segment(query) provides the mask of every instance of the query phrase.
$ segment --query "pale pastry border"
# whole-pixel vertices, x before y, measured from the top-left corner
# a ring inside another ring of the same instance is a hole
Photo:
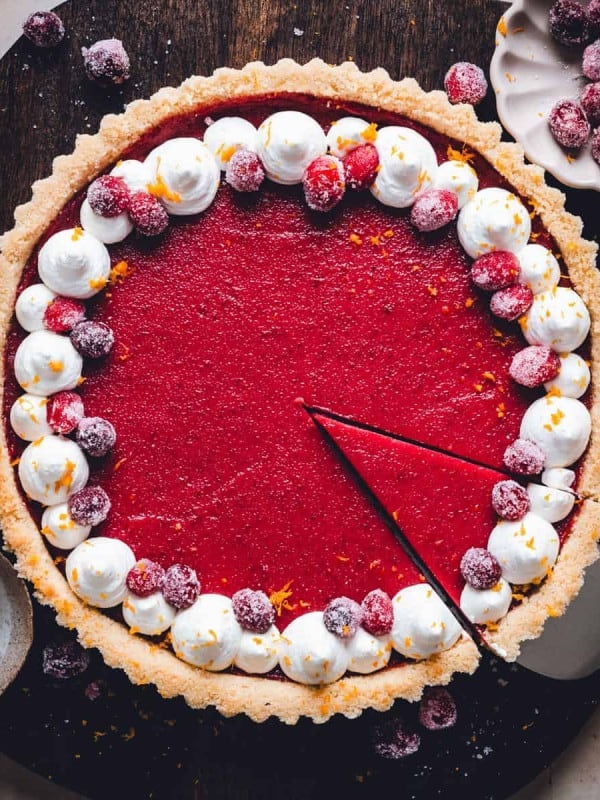
[[[412,78],[394,82],[383,68],[364,74],[350,61],[334,68],[317,59],[301,66],[288,58],[272,66],[252,62],[240,70],[221,68],[209,77],[193,76],[177,88],[163,88],[149,99],[132,102],[123,115],[106,115],[97,134],[78,136],[73,154],[54,159],[52,176],[34,183],[32,200],[15,210],[15,227],[1,238],[0,262],[0,346],[4,349],[20,275],[37,240],[69,199],[109,166],[144,133],[169,118],[240,98],[278,93],[301,93],[334,100],[355,102],[400,113],[468,145],[486,157],[520,194],[531,199],[562,253],[575,289],[583,298],[592,314],[592,386],[600,380],[600,357],[598,352],[600,279],[594,267],[597,246],[581,238],[581,221],[564,211],[563,193],[545,186],[542,168],[525,164],[520,146],[500,142],[501,128],[497,123],[479,123],[471,106],[450,105],[444,92],[424,92]],[[129,635],[127,628],[85,604],[74,595],[52,559],[20,495],[8,455],[4,428],[0,429],[0,518],[7,545],[16,553],[18,572],[33,583],[38,600],[55,607],[59,624],[76,629],[83,645],[98,648],[109,666],[123,668],[134,683],[154,683],[163,697],[182,695],[191,707],[215,706],[225,717],[243,712],[257,722],[273,716],[293,725],[302,715],[323,723],[336,713],[355,718],[366,708],[385,710],[398,698],[417,701],[426,685],[447,684],[455,672],[473,673],[480,658],[474,643],[465,636],[448,651],[421,662],[385,669],[367,676],[351,676],[321,689],[253,676],[206,672],[183,663],[168,651],[141,637]],[[584,568],[598,557],[596,541],[600,530],[600,505],[586,501],[552,575],[539,590],[501,622],[493,639],[515,659],[521,640],[538,636],[549,613],[560,615],[581,587]],[[591,496],[600,491],[600,408],[592,408],[593,434],[579,484],[581,492]]]

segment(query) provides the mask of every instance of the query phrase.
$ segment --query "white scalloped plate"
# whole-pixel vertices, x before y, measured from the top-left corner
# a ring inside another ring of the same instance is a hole
[[[542,166],[561,182],[570,187],[600,191],[600,167],[592,157],[589,143],[578,152],[569,153],[556,142],[549,131],[547,120],[549,111],[558,100],[566,97],[577,100],[580,91],[587,81],[581,71],[583,47],[571,48],[563,47],[553,40],[548,30],[548,12],[553,0],[516,0],[503,16],[506,27],[506,35],[497,29],[495,52],[490,65],[490,78],[496,93],[498,115],[503,125],[522,146],[529,160]]]

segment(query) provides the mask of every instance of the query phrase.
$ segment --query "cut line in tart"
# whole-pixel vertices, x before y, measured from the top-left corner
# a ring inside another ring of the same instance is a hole
[[[586,341],[588,307],[594,316],[594,246],[580,239],[580,222],[564,212],[561,194],[544,186],[541,170],[523,164],[519,148],[499,142],[499,127],[478,123],[470,107],[449,105],[443,93],[424,94],[412,80],[395,83],[381,70],[365,76],[350,64],[332,69],[316,61],[302,67],[285,60],[272,68],[257,64],[187,81],[104,121],[99,135],[81,138],[73,155],[56,161],[53,176],[34,187],[34,200],[16,212],[17,227],[3,237],[5,367],[4,408],[6,424],[2,466],[5,483],[1,505],[4,536],[41,600],[55,606],[60,620],[137,682],[154,682],[165,697],[180,694],[193,706],[293,722],[304,715],[321,722],[338,712],[354,717],[367,707],[387,708],[397,696],[416,700],[425,685],[448,682],[454,672],[475,670],[478,651],[348,475],[300,404],[333,408],[342,416],[455,455],[463,473],[470,459],[503,474],[505,451],[519,437],[539,439],[551,493],[566,481],[582,496],[594,496],[598,485],[596,438],[593,409],[585,358],[595,380],[595,337]],[[586,500],[564,523],[564,543],[552,574],[499,622],[493,637],[500,651],[515,659],[520,640],[539,634],[545,617],[562,612],[581,584],[584,567],[596,557],[596,505]],[[491,315],[488,295],[471,282],[472,255],[509,248],[524,253],[511,280],[519,303],[532,294],[520,325]],[[462,207],[456,222],[428,234],[413,227],[410,205],[437,179]],[[108,173],[146,196],[130,211],[107,216],[86,189],[98,175]],[[429,652],[401,651],[402,596],[438,630]],[[359,145],[381,162],[373,175],[356,155],[352,170],[343,162]],[[524,388],[508,372],[517,356],[525,385],[545,374],[546,388]],[[455,572],[442,576],[455,602],[459,589]],[[492,235],[479,224],[490,203],[501,203],[489,219]],[[481,523],[494,520],[489,497],[482,497]],[[492,531],[478,529],[464,546],[481,545]],[[384,629],[385,603],[394,597],[392,629]],[[255,192],[240,192],[254,182],[261,169],[268,177]],[[560,278],[551,251],[560,256],[570,275]],[[509,210],[509,225],[499,232],[494,219]],[[14,480],[10,463],[17,460],[22,489]],[[299,151],[287,152],[292,136],[299,136]],[[360,177],[371,189],[351,190]],[[386,478],[383,466],[367,482]],[[125,582],[136,559],[144,564]],[[528,342],[537,354],[520,357]],[[16,289],[18,322],[12,319]]]

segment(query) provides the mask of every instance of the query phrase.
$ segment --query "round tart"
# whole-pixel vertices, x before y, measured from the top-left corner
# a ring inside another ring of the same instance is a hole
[[[594,245],[581,239],[581,222],[564,211],[562,194],[544,185],[542,169],[525,165],[519,147],[500,142],[500,127],[478,122],[470,106],[451,106],[443,92],[424,93],[412,79],[394,83],[382,69],[363,75],[351,63],[338,67],[285,60],[270,68],[258,63],[189,80],[104,120],[96,136],[80,136],[73,155],[56,159],[52,176],[35,184],[32,201],[16,210],[16,227],[3,238],[4,411],[1,512],[5,537],[40,600],[56,608],[57,619],[137,683],[154,683],[164,697],[182,694],[190,705],[292,722],[304,715],[323,722],[337,712],[354,717],[366,708],[387,709],[397,696],[416,700],[426,685],[447,683],[455,672],[476,670],[481,645],[514,660],[522,640],[539,635],[546,617],[560,615],[582,584],[584,568],[597,557],[597,422],[591,401],[597,362],[593,323],[598,286]]]

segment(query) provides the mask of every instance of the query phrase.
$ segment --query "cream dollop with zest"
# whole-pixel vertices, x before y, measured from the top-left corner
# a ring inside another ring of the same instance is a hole
[[[54,505],[66,501],[71,494],[78,491],[84,487],[89,477],[89,469],[87,461],[80,447],[69,439],[55,435],[48,435],[29,444],[22,453],[18,467],[18,475],[24,490],[31,499],[45,505]]]
[[[168,140],[150,152],[145,162],[151,176],[151,182],[148,188],[150,192],[159,198],[169,213],[176,216],[197,214],[207,209],[215,198],[220,182],[220,172],[219,167],[213,155],[205,144],[197,139],[188,137],[183,137]]]
[[[288,185],[300,183],[307,167],[314,159],[327,152],[327,143],[325,134],[316,120],[302,112],[289,110],[276,112],[263,121],[258,130],[258,153],[262,161],[268,178],[277,183]]]
[[[135,563],[136,559],[131,549],[123,541],[106,537],[95,537],[85,541],[74,549],[67,558],[65,572],[70,587],[79,598],[90,605],[100,608],[110,608],[119,605],[127,596],[126,578],[128,573]]]
[[[501,188],[492,187],[480,190],[461,210],[458,217],[457,226],[458,235],[461,245],[472,258],[476,258],[487,253],[497,250],[509,251],[515,253],[522,249],[528,242],[531,232],[531,222],[528,211],[517,196]]]
[[[412,205],[419,193],[431,187],[434,181],[438,167],[437,157],[430,143],[421,135],[411,129],[398,126],[389,126],[379,129],[375,145],[379,154],[380,166],[371,189],[372,194],[384,205],[397,208],[403,208]]]
[[[52,235],[40,250],[38,258],[38,271],[41,279],[47,287],[58,294],[79,299],[87,299],[95,295],[105,287],[110,273],[110,256],[105,245],[90,233],[79,227],[60,231]]]

